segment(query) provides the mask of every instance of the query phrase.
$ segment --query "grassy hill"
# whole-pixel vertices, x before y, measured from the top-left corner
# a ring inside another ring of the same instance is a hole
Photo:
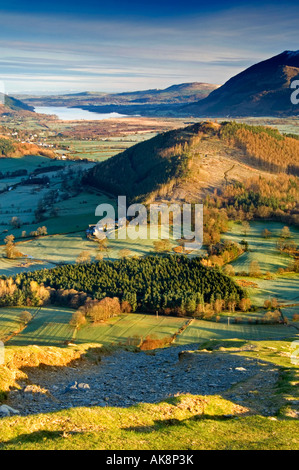
[[[3,102],[3,95],[4,94],[0,93],[0,99],[1,97],[0,106],[0,110],[1,114],[6,113],[4,112],[19,111],[33,111],[34,109],[33,107],[29,105],[18,99],[11,97],[7,95],[4,95],[4,105]]]
[[[194,136],[196,135],[196,125],[184,130],[180,129],[160,134],[149,140],[136,145],[130,148],[124,152],[96,166],[94,170],[87,174],[84,182],[116,194],[126,194],[130,199],[139,198],[148,194],[160,186],[171,182],[176,179],[181,178],[185,175],[188,168],[188,149]]]
[[[85,183],[117,195],[126,195],[131,200],[173,200],[189,202],[200,201],[206,193],[214,192],[215,188],[222,190],[230,183],[243,182],[255,177],[262,177],[275,181],[279,174],[299,175],[299,141],[296,136],[281,135],[277,130],[267,127],[225,122],[221,123],[203,122],[183,128],[163,133],[147,141],[134,146],[104,162],[95,166],[84,178]]]
[[[96,407],[90,408],[75,408],[55,413],[42,414],[31,417],[19,417],[2,419],[0,437],[2,450],[118,450],[142,451],[181,450],[192,452],[198,450],[298,450],[297,423],[296,419],[271,419],[259,415],[247,416],[246,409],[218,396],[212,395],[208,397],[196,396],[183,396],[166,400],[158,404],[142,404],[128,408]]]

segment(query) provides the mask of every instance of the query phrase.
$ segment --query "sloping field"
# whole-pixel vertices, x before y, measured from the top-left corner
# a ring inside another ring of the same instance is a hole
[[[181,345],[213,339],[234,339],[234,338],[250,340],[261,340],[281,338],[286,337],[290,337],[296,333],[294,328],[288,328],[282,325],[259,325],[216,323],[198,320],[193,320],[190,326],[187,327],[181,334],[177,336],[175,343]]]
[[[31,344],[42,345],[58,345],[62,346],[63,342],[72,338],[73,330],[68,324],[74,310],[61,308],[42,308],[39,312],[23,331],[18,335],[12,338],[12,340],[8,342],[11,345],[27,345]]]
[[[257,288],[251,287],[246,289],[253,303],[258,306],[263,306],[265,300],[269,300],[272,298],[276,298],[280,303],[285,304],[299,302],[299,274],[289,274],[287,275],[279,276],[274,279],[266,280],[268,279],[254,279],[255,284],[257,284]],[[239,279],[248,280],[248,278],[242,277],[236,277]]]
[[[120,317],[115,321],[108,324],[96,325],[88,325],[79,330],[76,336],[76,343],[97,342],[105,344],[124,342],[130,339],[139,338],[143,339],[149,335],[160,339],[171,336],[179,330],[187,321],[186,319],[173,317],[157,317],[153,315],[130,314]]]
[[[268,247],[263,244],[258,249],[254,247],[254,251],[246,252],[242,254],[239,258],[231,263],[234,268],[236,273],[249,272],[249,269],[252,262],[258,262],[262,273],[264,274],[268,271],[274,273],[279,268],[286,268],[290,264],[291,260],[289,256],[285,254],[281,254],[277,251],[275,251],[275,248],[270,245],[270,243]]]
[[[96,243],[86,238],[85,232],[79,232],[63,235],[53,235],[32,240],[17,245],[20,251],[31,258],[42,260],[46,262],[55,262],[53,263],[64,262],[71,263],[76,261],[76,259],[82,251],[88,251],[92,258],[94,259],[98,253],[98,248]],[[143,255],[154,248],[151,241],[135,240],[137,241],[123,240],[109,240],[108,244],[109,248],[108,252],[103,252],[104,258],[117,259],[119,250],[126,248],[130,250],[133,254]]]
[[[95,325],[87,324],[75,333],[73,328],[68,325],[74,310],[66,308],[54,308],[42,308],[24,330],[9,341],[8,345],[45,345],[62,346],[65,341],[73,339],[76,344],[91,343],[97,343],[106,345],[113,344],[138,342],[148,336],[158,339],[169,338],[180,330],[183,326],[187,326],[185,330],[176,337],[176,344],[186,344],[195,343],[212,339],[230,339],[234,338],[254,340],[271,339],[293,336],[296,332],[292,326],[288,328],[281,325],[261,325],[233,324],[231,319],[230,324],[193,320],[189,326],[186,325],[189,319],[185,318],[139,314],[126,314],[112,319],[105,323]],[[18,329],[18,315],[24,308],[0,309],[0,334],[7,336],[7,334]],[[28,309],[32,314],[35,309]]]
[[[74,262],[81,251],[86,250],[90,251],[94,257],[96,253],[95,249],[97,245],[86,239],[85,232],[79,232],[74,234],[73,233],[65,235],[52,235],[31,240],[30,241],[18,244],[18,248],[23,253],[31,258],[42,260],[46,262],[52,262],[56,263],[61,262],[67,262],[69,263]]]
[[[3,341],[9,336],[13,333],[19,330],[20,326],[19,315],[25,308],[20,309],[12,308],[7,308],[3,309],[0,309],[0,340]]]
[[[245,253],[232,263],[236,273],[244,271],[248,273],[251,261],[258,261],[262,273],[270,272],[273,273],[280,267],[284,268],[290,264],[291,258],[286,254],[280,253],[276,247],[276,244],[280,236],[280,233],[285,224],[277,222],[263,221],[256,221],[254,222],[250,222],[250,228],[246,234],[244,232],[241,224],[232,224],[228,233],[223,236],[223,238],[239,243],[243,240],[247,241],[249,245],[249,251]],[[292,236],[291,240],[298,244],[299,244],[299,229],[292,226],[290,230]],[[262,235],[262,231],[265,229],[269,230],[272,234],[271,238],[265,239]]]
[[[284,316],[290,321],[293,319],[294,315],[299,315],[299,301],[298,304],[296,306],[283,308],[282,311]],[[297,322],[297,326],[299,326],[298,324],[298,320]]]
[[[33,194],[32,190],[32,186],[27,185],[23,186],[18,186],[10,191],[0,194],[0,202],[1,206],[0,213],[0,230],[9,230],[9,233],[15,233],[12,226],[10,224],[11,217],[19,217],[24,224],[30,224],[34,218],[34,212],[37,207],[38,201],[46,195],[46,187],[35,189]],[[20,229],[18,233],[22,233]],[[17,180],[13,183],[16,184]]]
[[[99,254],[97,242],[87,239],[85,231],[79,231],[74,233],[59,234],[42,237],[18,243],[17,247],[23,254],[28,256],[29,260],[41,260],[44,264],[64,262],[65,263],[74,263],[79,255],[83,251],[88,251],[93,260]],[[117,239],[108,239],[108,250],[101,253],[105,259],[117,259],[120,255],[120,250],[129,250],[129,255],[144,256],[154,251],[153,240],[149,239],[137,239],[135,240],[128,238],[124,240],[115,238]],[[92,219],[85,213],[74,217],[70,208],[69,215],[61,218],[63,226],[60,225],[60,230],[71,231],[72,227],[75,231],[75,226],[79,224],[84,225],[88,228],[88,223],[97,221],[94,215]],[[7,260],[0,257],[0,268],[6,270],[7,274],[12,274],[17,272],[13,266],[19,267],[20,260]],[[40,266],[41,269],[46,266]],[[37,269],[35,264],[34,269]]]
[[[10,260],[2,257],[0,257],[0,271],[1,275],[9,276],[13,276],[17,274],[17,273],[36,270],[45,269],[43,268],[49,269],[56,266],[52,264],[45,262],[46,263],[41,262],[37,262],[23,258],[19,259],[14,259]]]

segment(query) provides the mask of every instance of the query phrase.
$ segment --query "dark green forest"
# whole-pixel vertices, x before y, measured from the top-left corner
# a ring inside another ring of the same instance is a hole
[[[176,308],[188,309],[187,304],[192,308],[199,304],[213,303],[217,298],[227,302],[231,301],[238,302],[245,295],[243,291],[233,280],[216,269],[203,266],[200,258],[189,259],[183,256],[168,255],[163,257],[157,256],[150,256],[138,259],[130,258],[114,261],[102,261],[93,263],[61,266],[51,269],[19,274],[15,279],[19,294],[26,291],[33,281],[56,290],[63,289],[72,289],[78,292],[85,292],[91,297],[99,300],[105,297],[117,297],[122,301],[130,302],[133,310],[152,312],[159,310],[163,312],[166,308],[174,312]]]

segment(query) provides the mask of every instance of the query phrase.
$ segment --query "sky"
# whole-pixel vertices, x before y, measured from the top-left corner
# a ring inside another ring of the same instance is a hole
[[[298,1],[288,0],[284,3],[277,1],[260,1],[243,2],[231,0],[221,2],[217,1],[173,0],[131,1],[111,0],[87,0],[79,2],[67,0],[45,2],[34,0],[22,1],[18,0],[0,1],[0,86],[9,94],[25,93],[36,94],[68,93],[86,91],[120,92],[158,88],[165,88],[174,84],[190,82],[206,82],[220,85],[249,66],[287,50],[299,50],[298,26],[299,8]]]

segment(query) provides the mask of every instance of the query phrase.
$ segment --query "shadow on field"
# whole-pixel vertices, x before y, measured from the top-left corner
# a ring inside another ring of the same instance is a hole
[[[182,427],[197,421],[209,420],[218,421],[223,421],[234,420],[240,416],[234,415],[220,415],[198,414],[188,418],[180,420],[175,418],[162,420],[155,420],[153,425],[149,426],[134,426],[122,428],[123,429],[130,432],[147,433],[166,431],[171,427],[176,426],[180,426]]]
[[[39,444],[44,443],[49,440],[53,441],[69,436],[69,434],[73,435],[74,434],[83,434],[83,432],[73,432],[67,433],[63,431],[50,431],[44,430],[46,431],[36,431],[31,433],[18,435],[18,437],[10,440],[4,441],[0,443],[0,449],[9,445],[19,445],[23,443],[34,443]]]

